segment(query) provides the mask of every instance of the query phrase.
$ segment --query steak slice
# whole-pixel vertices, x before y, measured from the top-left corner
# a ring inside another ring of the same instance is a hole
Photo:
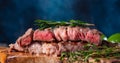
[[[54,35],[52,31],[51,30],[51,29],[40,30],[39,29],[35,30],[35,31],[33,35],[33,40],[36,41],[43,41],[50,42],[55,40],[54,37]]]
[[[93,30],[89,30],[86,34],[85,40],[96,45],[100,45],[102,42],[101,41],[101,37],[100,32],[95,29],[91,29]]]
[[[57,54],[56,54],[59,48],[57,44],[58,43],[44,43],[42,46],[42,53],[43,53],[49,56],[57,56]]]
[[[98,45],[102,44],[101,43],[101,34],[98,30],[94,29],[85,28],[79,27],[69,27],[71,26],[67,27],[67,34],[69,38],[69,41],[81,41],[79,40],[84,41],[86,41],[93,44]]]
[[[29,53],[38,55],[38,54],[42,53],[42,44],[39,42],[36,42],[32,43],[32,44],[28,46],[28,51]]]
[[[24,48],[20,45],[21,39],[21,37],[19,37],[16,41],[16,43],[15,44],[11,44],[9,45],[11,50],[10,51],[14,50],[12,49],[19,51],[24,51]]]
[[[67,27],[63,26],[59,27],[60,31],[59,32],[59,36],[61,37],[62,41],[67,41],[68,39],[67,31]]]
[[[13,49],[17,51],[26,51],[24,50],[25,48],[23,47],[30,45],[32,41],[33,33],[33,32],[32,28],[29,28],[25,33],[23,36],[21,36],[17,39],[15,44],[11,44],[9,45],[11,50]]]
[[[68,30],[69,40],[78,41],[85,39],[84,38],[83,32],[80,31],[81,27],[68,27]]]
[[[55,35],[56,40],[59,41],[67,41],[68,39],[67,31],[67,27],[64,26],[60,26],[60,27],[54,29],[54,31],[53,31]]]
[[[63,31],[59,28],[55,28],[53,31],[56,39],[58,41],[62,41],[62,39],[60,35],[60,32]]]
[[[21,45],[22,46],[26,46],[30,44],[32,42],[33,38],[33,32],[32,28],[29,28],[21,38],[20,46]]]
[[[36,54],[37,55],[41,54],[45,54],[49,56],[60,56],[62,52],[74,52],[79,50],[83,50],[85,48],[83,48],[85,44],[86,43],[80,42],[66,42],[52,43],[38,42],[32,42],[29,46],[23,47],[22,47],[18,44],[17,43],[13,44],[10,44],[10,48],[11,50],[9,51],[15,51],[13,50],[21,52],[22,51],[23,52],[27,52],[31,54]]]

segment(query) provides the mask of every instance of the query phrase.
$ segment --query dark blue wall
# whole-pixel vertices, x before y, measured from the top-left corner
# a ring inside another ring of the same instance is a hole
[[[93,23],[95,24],[97,29],[98,29],[104,33],[108,36],[112,34],[120,31],[119,26],[120,28],[120,0],[0,0],[0,42],[8,43],[12,43],[16,41],[15,40],[27,30],[27,28],[31,27],[35,28],[35,26],[33,24],[35,19],[39,19],[54,20],[58,20],[56,21],[62,20],[79,19],[88,22]]]

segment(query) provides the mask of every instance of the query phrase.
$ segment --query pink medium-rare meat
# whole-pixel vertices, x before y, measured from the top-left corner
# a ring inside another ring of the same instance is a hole
[[[33,32],[32,28],[29,28],[25,33],[24,35],[19,38],[20,39],[16,41],[20,44],[20,46],[24,46],[28,45],[32,42],[33,38]]]
[[[54,29],[54,33],[55,37],[57,40],[58,41],[78,41],[82,40],[83,41],[87,41],[93,43],[97,44],[95,45],[100,44],[99,41],[100,43],[100,32],[99,31],[95,29],[91,29],[86,27],[85,28],[81,27],[73,27],[67,26],[69,27],[62,26],[58,28],[56,28]],[[95,30],[96,30],[96,31],[95,32]],[[93,37],[94,37],[94,38],[93,39]]]
[[[78,34],[74,31],[74,27],[67,27],[67,32],[68,38],[70,41],[74,41],[75,40],[77,35],[75,34]]]
[[[67,41],[68,39],[67,31],[67,27],[62,26],[58,28],[60,29],[59,36],[61,37],[62,41]]]
[[[98,30],[94,29],[80,27],[61,26],[58,28],[56,28],[52,31],[51,29],[40,30],[38,29],[34,31],[34,34],[32,28],[29,28],[23,36],[19,37],[16,41],[16,43],[11,45],[10,48],[13,49],[17,50],[18,51],[24,51],[24,47],[29,46],[30,46],[28,50],[32,52],[30,53],[35,53],[39,54],[39,52],[47,54],[48,55],[54,54],[59,55],[60,55],[61,52],[66,51],[72,51],[81,50],[83,45],[83,44],[78,42],[77,44],[77,41],[88,42],[89,42],[96,45],[100,45],[101,43],[101,37],[100,39],[101,34]],[[35,46],[34,43],[35,41],[39,41],[37,42],[41,41],[40,43],[44,41],[47,42],[54,42],[55,38],[56,39],[56,43],[45,43],[41,44],[35,43]],[[37,51],[36,51],[39,47],[40,49]],[[74,41],[75,42],[70,42],[70,41]],[[42,49],[42,52],[41,51]]]
[[[96,45],[99,45],[101,43],[100,32],[95,29],[91,29],[93,30],[89,30],[86,35],[86,39],[85,37],[86,41],[87,41]]]
[[[101,43],[101,39],[100,36],[101,36],[99,31],[95,29],[84,28],[80,27],[67,27],[67,34],[69,38],[70,41],[80,41],[78,40],[86,41],[92,43],[96,45],[99,45]]]
[[[60,36],[61,29],[60,28],[56,28],[53,30],[56,40],[58,41],[62,41],[62,38]]]
[[[39,29],[35,30],[35,31],[33,35],[33,40],[36,41],[45,41],[50,42],[55,40],[54,37],[54,35],[52,31],[51,30],[51,29],[40,30]]]
[[[81,26],[80,30],[79,35],[80,33],[79,37],[81,40],[86,41],[85,39],[86,33],[91,29],[87,28],[82,28]]]
[[[71,27],[67,27],[67,31],[68,39],[70,40],[74,40],[73,37],[73,28]]]
[[[56,39],[58,41],[81,41],[79,40],[86,41],[92,41],[94,44],[94,42],[97,43],[94,41],[98,41],[96,42],[100,41],[100,35],[98,30],[95,34],[94,32],[94,35],[93,34],[93,33],[92,29],[90,29],[86,27],[87,28],[79,27],[73,27],[67,26],[69,27],[64,26],[60,26],[60,27],[53,29],[53,31],[50,30],[52,29],[38,30],[40,29],[35,30],[35,31],[33,35],[33,40],[36,41],[44,41],[51,42],[55,40]],[[94,36],[97,36],[95,37],[97,38],[92,38]],[[28,40],[30,37],[27,37]],[[28,41],[26,40],[25,40],[23,41]]]
[[[93,36],[94,38],[91,42],[97,45],[100,45],[102,43],[101,40],[101,32],[97,31],[99,30],[94,29],[92,30],[93,32]]]
[[[84,37],[83,32],[80,31],[80,27],[69,27],[71,26],[67,27],[67,34],[69,38],[70,41],[78,41],[84,39]]]
[[[86,35],[86,39],[85,37],[86,41],[87,41],[91,43],[91,40],[92,42],[94,38],[93,35],[94,35],[92,31],[93,30],[89,30]]]
[[[29,28],[25,33],[23,36],[21,36],[17,39],[15,44],[11,44],[9,45],[11,50],[14,49],[18,51],[24,51],[24,46],[29,46],[27,45],[31,44],[33,35],[33,31],[32,28]]]
[[[82,33],[81,31],[80,33],[80,27],[74,27],[73,30],[73,36],[72,36],[74,40],[74,41],[78,41],[82,39],[83,39],[82,36],[81,32]],[[70,35],[70,37],[71,37],[71,36]]]

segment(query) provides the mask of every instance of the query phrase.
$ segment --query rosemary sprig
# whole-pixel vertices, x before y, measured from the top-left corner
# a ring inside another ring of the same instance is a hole
[[[94,24],[88,24],[90,23],[83,22],[79,20],[75,20],[65,21],[55,21],[41,20],[36,20],[35,22],[35,26],[36,25],[40,28],[38,29],[43,29],[51,27],[52,28],[59,26],[94,26]]]

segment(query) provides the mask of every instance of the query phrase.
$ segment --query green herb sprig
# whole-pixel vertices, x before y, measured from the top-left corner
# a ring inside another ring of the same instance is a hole
[[[59,26],[94,26],[94,24],[90,24],[79,20],[75,20],[65,21],[55,21],[41,20],[36,20],[35,22],[35,26],[36,25],[40,28],[38,29],[43,29],[51,27],[52,28]]]

